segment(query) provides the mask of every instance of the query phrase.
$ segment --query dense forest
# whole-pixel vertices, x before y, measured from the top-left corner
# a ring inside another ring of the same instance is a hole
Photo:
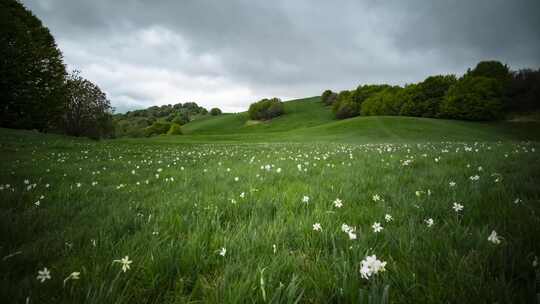
[[[194,119],[208,114],[208,110],[194,102],[188,102],[184,103],[179,103],[172,105],[153,106],[145,109],[129,111],[124,114],[115,114],[113,119],[115,124],[115,132],[116,136],[126,136],[135,137],[148,136],[168,133],[177,135],[181,133],[180,126],[185,124]],[[222,110],[214,108],[209,112],[213,115],[220,115]]]
[[[322,95],[322,102],[331,107],[336,118],[341,119],[363,115],[394,115],[483,121],[505,119],[510,113],[526,113],[540,110],[540,70],[523,69],[518,71],[511,71],[508,66],[496,61],[482,61],[459,78],[454,75],[441,75],[429,76],[422,82],[406,85],[402,87],[385,84],[367,85],[360,85],[356,89],[342,91],[337,93],[327,89]]]

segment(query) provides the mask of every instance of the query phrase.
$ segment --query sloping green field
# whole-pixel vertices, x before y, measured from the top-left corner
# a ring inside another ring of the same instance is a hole
[[[316,97],[286,102],[286,115],[264,123],[249,122],[246,112],[199,119],[184,126],[185,135],[95,141],[30,131],[0,129],[0,263],[0,298],[12,303],[414,303],[534,303],[538,293],[540,244],[540,166],[538,122],[479,123],[406,117],[360,117],[337,121]],[[378,263],[376,270],[362,267],[376,256]]]
[[[425,118],[394,116],[380,116],[358,117],[342,120],[334,119],[331,109],[321,104],[319,96],[285,102],[285,108],[286,114],[270,121],[258,122],[249,120],[247,112],[217,116],[211,116],[196,120],[185,125],[181,128],[186,135],[173,137],[162,136],[151,139],[152,141],[175,142],[334,142],[351,143],[390,142],[464,141],[533,140],[540,140],[540,123],[532,121],[496,122],[485,123]]]

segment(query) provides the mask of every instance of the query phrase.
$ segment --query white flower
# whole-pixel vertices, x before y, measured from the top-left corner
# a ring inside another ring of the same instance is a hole
[[[499,236],[498,235],[494,229],[489,236],[488,239],[488,241],[492,242],[494,244],[500,244],[501,240]]]
[[[224,247],[222,247],[219,251],[219,255],[224,256],[226,255],[227,249]]]
[[[456,202],[454,202],[453,205],[452,209],[453,208],[455,212],[459,212],[463,210],[464,208],[464,206]]]
[[[424,220],[424,221],[427,225],[427,227],[429,227],[433,226],[434,222],[435,221],[431,218],[427,219]]]
[[[235,177],[234,180],[236,182],[238,182],[239,181],[239,177]]]
[[[243,192],[240,194],[240,198],[244,198],[245,196],[245,192]]]
[[[355,232],[355,228],[344,223],[343,225],[342,223],[341,230],[349,235],[349,239],[354,240],[358,237],[357,236]]]
[[[522,202],[523,201],[519,198],[517,198],[514,200],[514,204],[518,204]]]
[[[65,285],[67,281],[71,279],[72,280],[76,280],[80,279],[80,272],[72,272],[69,276],[64,279],[64,285]]]
[[[130,261],[128,256],[125,256],[125,257],[119,260],[114,260],[113,263],[118,263],[122,264],[122,271],[125,272],[130,269],[130,263],[131,265],[132,261]]]
[[[386,214],[385,217],[386,222],[390,222],[393,221],[393,217],[389,214]]]
[[[376,233],[377,233],[383,230],[383,228],[380,223],[376,222],[372,225],[373,232],[374,231]]]
[[[42,283],[46,280],[51,279],[50,271],[49,271],[45,266],[43,270],[38,270],[38,274],[36,278],[38,280]]]
[[[382,200],[380,196],[381,195],[376,194],[372,196],[372,200],[376,202],[380,201]]]
[[[309,197],[309,196],[304,195],[302,199],[302,202],[305,203],[309,203],[310,198]]]
[[[342,200],[341,200],[338,198],[335,199],[333,203],[336,208],[341,208],[343,205]]]
[[[313,224],[313,230],[316,231],[321,231],[322,229],[322,227],[320,223],[317,223]]]
[[[455,187],[456,185],[457,184],[453,181],[449,182],[449,184],[450,187]]]
[[[377,259],[376,255],[371,255],[373,256],[367,256],[361,263],[360,271],[362,278],[367,279],[369,279],[371,276],[385,271],[385,267],[387,263]]]
[[[475,176],[471,176],[468,178],[472,181],[477,181],[481,178],[480,177],[479,175],[473,175]]]
[[[279,173],[281,173],[282,169],[281,168],[277,168],[276,172]]]

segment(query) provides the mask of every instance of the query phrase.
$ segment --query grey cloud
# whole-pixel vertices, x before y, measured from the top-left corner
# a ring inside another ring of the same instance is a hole
[[[540,2],[490,0],[468,1],[351,1],[247,1],[216,1],[206,0],[160,1],[129,0],[123,1],[22,0],[26,5],[52,29],[70,67],[82,70],[84,75],[100,85],[118,108],[124,109],[190,100],[209,106],[220,106],[229,111],[242,111],[255,99],[268,96],[297,97],[317,95],[326,88],[341,89],[351,88],[361,83],[383,83],[403,84],[421,80],[430,74],[447,73],[460,73],[482,59],[499,59],[515,68],[540,66]]]

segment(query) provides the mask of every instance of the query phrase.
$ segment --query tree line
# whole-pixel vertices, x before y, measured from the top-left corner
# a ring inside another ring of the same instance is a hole
[[[454,75],[441,75],[429,76],[422,82],[400,86],[394,86],[386,84],[362,85],[353,90],[347,90],[337,93],[330,90],[324,91],[321,97],[322,102],[331,107],[336,119],[342,119],[362,115],[366,116],[375,115],[394,115],[484,121],[503,119],[508,113],[519,113],[536,111],[540,109],[540,70],[524,69],[517,71],[511,71],[508,66],[496,61],[482,61],[459,78]]]
[[[82,77],[78,71],[68,73],[63,62],[63,56],[50,32],[34,14],[16,0],[0,0],[0,98],[2,102],[0,109],[0,127],[34,129],[44,132],[61,132],[71,135],[98,138],[111,136],[113,132],[112,121],[112,108],[105,94],[97,85]]]

